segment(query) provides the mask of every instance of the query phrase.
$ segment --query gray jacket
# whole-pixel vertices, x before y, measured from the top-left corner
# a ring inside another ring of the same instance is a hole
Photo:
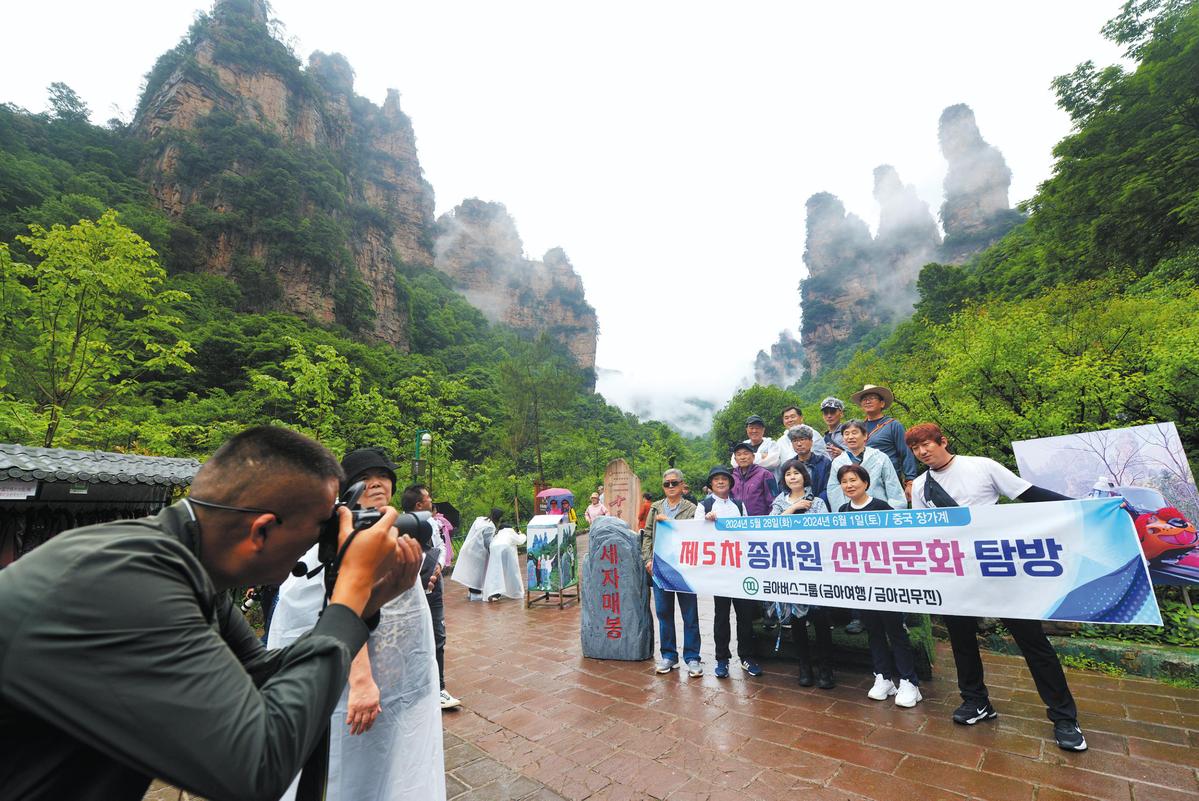
[[[662,513],[662,508],[665,503],[665,497],[651,504],[641,542],[642,562],[647,563],[652,560],[657,516]],[[680,506],[674,519],[678,520],[691,519],[695,516],[696,505],[684,498],[680,498]]]

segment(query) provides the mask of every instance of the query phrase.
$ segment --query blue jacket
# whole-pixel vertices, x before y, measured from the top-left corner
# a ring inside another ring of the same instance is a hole
[[[827,504],[829,500],[827,493],[827,486],[833,461],[826,455],[812,452],[808,461],[803,463],[809,473],[811,481],[810,485],[815,493]],[[780,491],[785,490],[785,484],[780,484]]]
[[[890,416],[885,415],[877,420],[865,422],[867,429],[867,445],[880,451],[889,457],[896,472],[901,481],[914,479],[917,473],[916,459],[904,439],[906,431],[903,425]]]

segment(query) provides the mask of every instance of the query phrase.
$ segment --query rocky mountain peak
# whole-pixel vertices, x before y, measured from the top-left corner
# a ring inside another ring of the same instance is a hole
[[[435,247],[435,268],[451,277],[456,288],[491,321],[504,323],[518,330],[532,333],[546,331],[566,345],[580,366],[594,370],[598,326],[594,310],[586,300],[581,280],[562,247],[550,249],[540,261],[527,258],[514,220],[502,204],[469,198],[438,219]]]
[[[983,249],[1009,229],[1019,218],[1013,215],[1009,205],[1011,173],[1001,152],[983,139],[971,108],[963,103],[945,108],[939,120],[938,135],[941,151],[947,162],[947,170],[944,182],[944,201],[939,211],[946,238],[946,251],[943,255],[944,260],[959,263]]]
[[[879,227],[873,238],[864,220],[846,210],[841,200],[826,192],[814,193],[806,202],[807,239],[803,260],[809,275],[801,282],[801,340],[810,370],[817,372],[845,354],[866,332],[880,325],[910,316],[916,296],[915,283],[923,266],[931,261],[960,263],[992,244],[1023,217],[1007,205],[1011,174],[999,150],[983,139],[972,110],[962,103],[944,109],[939,121],[939,142],[947,163],[941,218],[945,233],[944,240],[927,203],[919,197],[914,186],[905,184],[894,166],[883,164],[874,169],[873,195],[879,206]],[[769,356],[761,350],[755,362],[755,375],[770,376],[797,372],[802,366],[777,364],[773,353],[790,354],[790,343],[780,337]]]

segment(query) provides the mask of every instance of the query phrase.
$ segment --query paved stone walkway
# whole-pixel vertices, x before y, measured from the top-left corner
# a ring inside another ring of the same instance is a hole
[[[984,653],[988,683],[1000,718],[968,728],[953,725],[949,716],[958,703],[947,647],[939,645],[937,677],[923,686],[924,701],[911,711],[866,698],[868,669],[859,665],[838,670],[839,686],[831,692],[797,687],[793,662],[765,661],[766,675],[753,680],[735,668],[727,681],[712,677],[711,599],[700,601],[705,677],[656,676],[651,663],[606,662],[581,658],[578,607],[524,609],[520,602],[468,603],[454,583],[447,596],[447,687],[464,700],[462,710],[444,713],[447,795],[455,801],[596,801],[656,799],[675,801],[936,801],[972,798],[999,801],[1175,801],[1199,798],[1199,691],[1068,670],[1091,751],[1081,754],[1061,752],[1021,659]],[[147,798],[175,801],[179,791],[153,790]]]
[[[939,647],[936,678],[923,686],[924,701],[912,711],[866,698],[868,669],[855,667],[838,671],[839,686],[831,692],[797,687],[793,662],[765,661],[766,676],[753,680],[734,667],[730,680],[712,677],[711,599],[700,599],[706,676],[656,675],[651,663],[606,662],[581,658],[578,607],[525,609],[518,602],[468,603],[453,583],[447,597],[447,686],[463,700],[463,710],[445,714],[449,795],[458,799],[669,799],[673,801],[831,800],[922,801],[973,798],[1001,801],[1170,800],[1199,798],[1199,691],[1068,670],[1091,751],[1082,754],[1061,752],[1021,659],[985,653],[988,683],[1000,718],[968,728],[953,725],[949,715],[959,702],[947,647]]]

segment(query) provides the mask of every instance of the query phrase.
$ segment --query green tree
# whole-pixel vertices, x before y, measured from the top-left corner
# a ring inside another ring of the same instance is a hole
[[[340,453],[361,445],[382,446],[392,453],[401,452],[397,434],[400,424],[399,409],[375,388],[364,389],[362,371],[352,366],[347,358],[328,345],[315,345],[311,354],[300,340],[288,337],[291,355],[281,363],[282,378],[258,370],[250,373],[251,389],[262,411],[276,423],[296,427]]]
[[[71,87],[61,82],[53,82],[48,88],[50,105],[57,119],[74,122],[88,122],[90,111],[86,104]]]
[[[555,349],[547,336],[542,335],[532,343],[517,343],[509,357],[499,365],[499,391],[508,413],[505,423],[505,443],[514,463],[518,464],[522,450],[533,447],[538,480],[544,483],[543,442],[552,431],[560,429],[562,415],[571,399],[580,391],[580,375],[562,354]]]
[[[30,225],[31,235],[16,238],[36,261],[28,264],[12,260],[6,247],[0,257],[0,286],[5,295],[5,311],[0,320],[0,338],[7,352],[0,360],[0,386],[28,406],[44,423],[43,446],[51,447],[63,421],[95,419],[112,401],[133,391],[146,371],[190,370],[186,357],[192,350],[176,328],[182,320],[170,312],[171,305],[187,298],[186,293],[161,288],[165,275],[150,245],[118,222],[116,211],[108,210],[95,222],[84,220],[70,227]]]
[[[745,421],[751,415],[760,415],[766,422],[766,437],[776,438],[782,435],[781,413],[784,408],[791,405],[802,407],[800,397],[794,393],[772,386],[754,385],[738,392],[713,418],[711,452],[720,462],[727,461],[732,445],[745,439]]]

